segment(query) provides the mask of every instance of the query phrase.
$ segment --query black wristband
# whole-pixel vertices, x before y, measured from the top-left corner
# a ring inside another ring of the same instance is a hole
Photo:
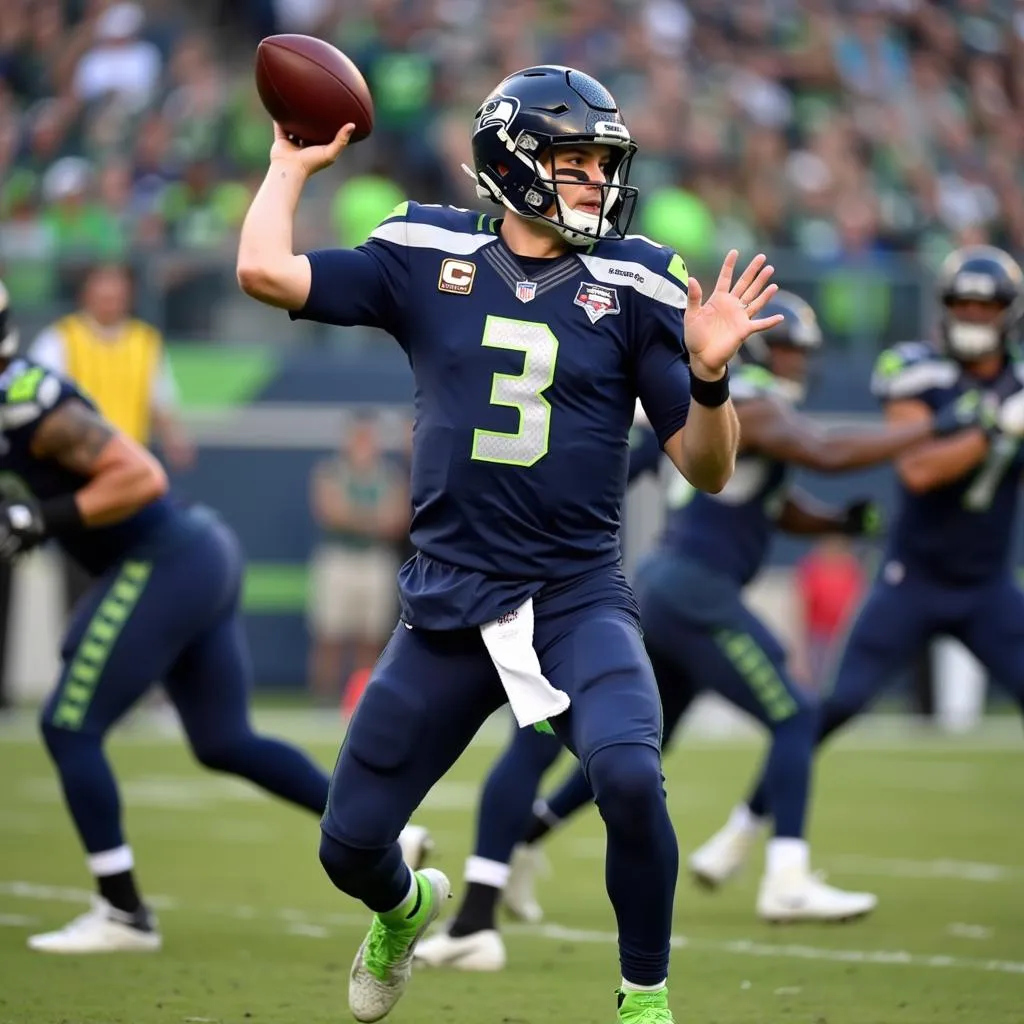
[[[702,406],[710,408],[716,408],[724,404],[730,397],[728,365],[726,366],[724,375],[716,381],[707,381],[698,377],[690,369],[690,389],[692,401]]]
[[[39,506],[39,512],[47,535],[57,535],[68,532],[84,529],[85,525],[74,495],[73,493],[43,500]]]

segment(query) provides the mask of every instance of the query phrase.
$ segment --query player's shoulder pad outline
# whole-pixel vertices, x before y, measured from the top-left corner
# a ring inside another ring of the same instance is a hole
[[[957,364],[924,342],[903,342],[884,350],[877,358],[871,380],[871,390],[874,395],[887,401],[917,397],[932,390],[952,387],[959,378],[960,370]]]
[[[19,359],[9,367],[0,378],[0,426],[9,429],[17,429],[44,415],[56,405],[61,396],[63,389],[60,378],[42,366]]]
[[[578,252],[579,258],[593,276],[596,282],[630,288],[646,297],[681,310],[686,309],[689,278],[687,269],[681,256],[673,250],[639,234],[617,239],[601,240]]]
[[[474,253],[497,238],[496,219],[479,212],[450,206],[423,204],[407,201],[398,205],[371,234],[368,240],[385,243],[406,249],[429,249],[449,255],[464,256]]]
[[[767,369],[754,363],[733,363],[730,369],[730,394],[734,401],[739,402],[772,396],[781,396],[776,377]]]

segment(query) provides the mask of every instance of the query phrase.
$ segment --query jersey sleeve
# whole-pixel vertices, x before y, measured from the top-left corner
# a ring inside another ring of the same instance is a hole
[[[951,361],[941,358],[928,346],[922,343],[903,343],[883,351],[876,362],[871,381],[872,394],[883,404],[900,400],[920,400],[931,406],[935,406],[948,396],[948,390],[955,385],[958,377],[958,369]]]
[[[310,291],[305,306],[289,314],[292,319],[304,319],[340,326],[363,326],[381,328],[400,339],[409,280],[408,247],[406,238],[408,231],[408,203],[403,203],[374,231],[365,243],[353,249],[334,249],[316,250],[306,253],[311,269]]]
[[[649,297],[640,300],[634,354],[637,393],[661,447],[686,423],[690,402],[690,381],[687,354],[684,341],[683,314],[686,307],[688,274],[681,258],[673,253],[666,271],[658,279]]]

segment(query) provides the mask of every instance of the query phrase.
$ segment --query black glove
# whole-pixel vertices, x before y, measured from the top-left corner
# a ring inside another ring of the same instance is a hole
[[[46,537],[46,528],[38,506],[32,502],[24,500],[8,500],[0,503],[0,561],[9,562],[19,555],[40,543]]]
[[[878,503],[872,499],[859,499],[847,505],[843,511],[840,527],[841,532],[850,536],[869,537],[877,537],[883,532],[884,524],[884,519],[882,510]]]
[[[999,407],[998,400],[976,389],[965,393],[934,413],[932,424],[935,437],[945,437],[978,425],[988,432],[995,428],[998,417]]]

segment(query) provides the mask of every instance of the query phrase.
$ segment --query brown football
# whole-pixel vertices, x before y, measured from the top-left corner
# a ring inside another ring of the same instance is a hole
[[[281,34],[263,38],[257,49],[255,75],[258,92],[265,109],[293,140],[306,144],[323,144],[331,142],[346,123],[355,123],[351,144],[365,138],[372,132],[374,115],[372,98],[361,72],[348,57],[332,45],[318,38],[297,34]]]

